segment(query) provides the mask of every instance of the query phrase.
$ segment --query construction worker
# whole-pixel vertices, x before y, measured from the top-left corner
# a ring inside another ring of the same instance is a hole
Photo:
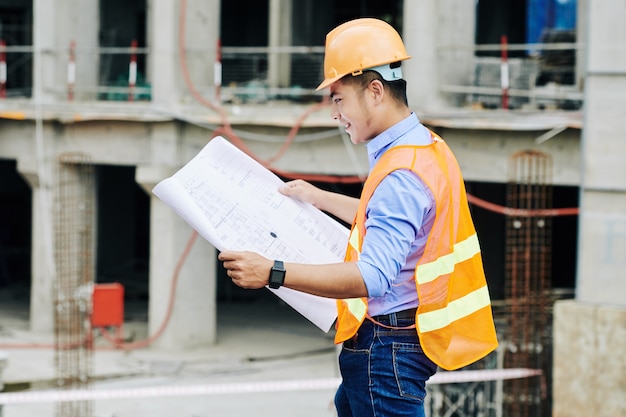
[[[344,23],[328,33],[326,40],[323,81],[317,90],[329,87],[333,118],[343,125],[354,144],[365,144],[369,156],[370,172],[359,199],[322,190],[302,180],[290,181],[279,191],[285,195],[307,202],[352,224],[345,261],[337,264],[319,265],[284,263],[249,252],[221,252],[219,257],[233,282],[242,288],[287,287],[315,295],[337,299],[338,308],[335,341],[343,344],[339,359],[342,382],[336,393],[335,402],[339,417],[398,416],[424,416],[425,382],[436,372],[438,366],[451,370],[470,364],[494,350],[497,342],[478,241],[467,203],[463,179],[456,160],[445,142],[422,125],[408,106],[400,62],[410,58],[398,33],[389,24],[377,19],[363,18]]]

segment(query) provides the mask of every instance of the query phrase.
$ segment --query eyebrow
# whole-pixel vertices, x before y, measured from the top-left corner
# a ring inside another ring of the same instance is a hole
[[[339,91],[335,90],[336,91],[332,91],[329,95],[329,98],[332,100],[335,96],[343,94]]]

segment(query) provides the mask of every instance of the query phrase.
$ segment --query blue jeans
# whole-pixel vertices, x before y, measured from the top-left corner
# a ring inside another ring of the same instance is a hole
[[[425,417],[423,401],[426,394],[425,383],[436,371],[437,367],[422,351],[415,329],[399,330],[390,330],[366,319],[354,338],[344,342],[339,358],[339,364],[342,380],[335,396],[335,404],[339,417]],[[380,322],[383,324],[400,327],[409,326],[413,321],[398,320],[392,315],[390,322]]]

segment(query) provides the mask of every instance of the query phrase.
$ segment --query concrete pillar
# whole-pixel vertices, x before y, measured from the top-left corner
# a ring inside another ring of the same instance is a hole
[[[167,326],[158,340],[154,343],[155,347],[170,350],[193,348],[215,343],[216,337],[216,258],[215,249],[200,237],[196,238],[188,255],[185,251],[193,237],[193,230],[169,207],[153,196],[151,200],[150,279],[149,331],[151,336],[157,332],[168,314],[171,314]],[[173,311],[169,312],[169,304],[173,289],[173,282],[176,283],[173,301]],[[185,258],[176,278],[176,270],[183,257]]]
[[[270,0],[269,11],[269,48],[276,48],[292,46],[292,32],[291,28],[292,18],[292,0]],[[290,76],[291,55],[286,53],[270,52],[268,66],[268,80],[270,88],[290,87],[291,83]]]
[[[54,101],[53,87],[59,84],[60,76],[60,67],[54,53],[55,46],[55,26],[60,19],[57,15],[56,10],[56,2],[51,2],[47,0],[33,0],[33,44],[34,48],[33,57],[33,100],[44,103],[48,103]]]
[[[553,417],[562,417],[584,415],[601,417],[626,416],[626,403],[624,399],[624,388],[626,384],[626,368],[623,348],[626,344],[626,309],[614,306],[591,303],[585,303],[575,300],[559,301],[554,308],[554,331],[553,410]]]
[[[98,85],[99,77],[99,56],[94,53],[98,46],[99,14],[99,0],[67,0],[52,2],[45,0],[33,0],[33,40],[35,51],[33,59],[34,63],[34,86],[33,97],[44,102],[59,100],[63,101],[67,99],[67,76],[70,44],[72,40],[76,41],[76,78],[75,89],[91,90],[89,92],[80,94],[80,98],[95,98],[94,88]],[[79,99],[79,93],[74,96]]]
[[[183,85],[178,76],[180,66],[179,61],[180,57],[177,53],[178,23],[179,8],[174,0],[148,0],[147,4],[148,10],[148,45],[150,51],[148,75],[152,85],[152,100],[155,105],[162,106],[168,106],[179,101]]]
[[[31,330],[38,333],[52,333],[54,329],[53,284],[56,274],[56,268],[54,258],[54,223],[53,204],[54,198],[50,181],[54,176],[54,172],[48,163],[38,167],[38,161],[34,158],[19,159],[17,167],[18,171],[30,186],[32,191],[32,220],[31,277],[30,324]]]
[[[583,46],[576,50],[575,83],[579,91],[584,91],[584,86],[587,57],[586,55],[587,49],[585,45],[586,43],[588,34],[587,27],[588,22],[586,18],[589,0],[576,0],[577,9],[576,11],[577,15],[576,28],[576,43]]]
[[[54,88],[57,98],[62,101],[67,100],[67,67],[69,60],[69,54],[70,42],[75,41],[76,45],[76,78],[74,100],[92,100],[97,98],[96,88],[99,84],[99,63],[100,57],[97,53],[99,45],[99,0],[64,0],[55,3],[55,44],[58,52],[56,65],[58,72]]]
[[[583,134],[582,188],[581,203],[584,211],[580,219],[580,247],[577,299],[584,302],[615,304],[626,308],[626,281],[623,277],[626,266],[626,169],[623,156],[626,152],[626,126],[623,122],[626,112],[626,55],[626,27],[607,25],[608,21],[622,22],[626,17],[626,8],[621,0],[590,0],[588,11],[587,75],[585,85],[585,116]]]
[[[153,127],[151,143],[151,158],[155,165],[137,167],[136,180],[151,197],[150,226],[150,235],[149,334],[154,336],[171,313],[165,329],[153,345],[155,347],[167,350],[191,348],[213,344],[216,338],[216,253],[214,248],[200,236],[196,237],[189,252],[185,252],[195,232],[172,209],[155,196],[151,191],[157,183],[173,174],[180,167],[174,162],[178,160],[178,137],[175,123],[164,123]],[[183,257],[181,266],[176,277],[177,267]],[[170,313],[170,300],[172,296],[173,308]]]
[[[466,76],[471,72],[473,61],[473,50],[475,35],[475,2],[463,0],[422,0],[418,2],[405,1],[403,13],[403,40],[411,59],[403,63],[403,73],[408,83],[407,92],[410,106],[415,110],[434,110],[460,104],[458,95],[446,97],[440,90],[441,86],[467,84]]]
[[[75,41],[76,49],[76,76],[74,100],[95,100],[97,96],[96,88],[100,85],[100,56],[97,52],[99,45],[99,30],[100,26],[99,17],[100,0],[72,0],[63,3],[68,17],[69,25],[60,24],[58,46],[63,51],[67,51],[71,41]],[[67,62],[69,57],[63,54],[61,65],[65,67],[63,74],[67,74]],[[61,99],[66,99],[67,93],[61,95]]]
[[[626,339],[626,256],[626,167],[623,156],[626,152],[626,126],[623,122],[626,112],[626,39],[626,27],[615,23],[626,21],[626,8],[622,0],[589,0],[586,12],[588,34],[587,38],[584,119],[582,155],[581,212],[579,219],[579,255],[576,300],[556,306],[555,315],[554,386],[554,416],[577,415],[612,416],[626,414],[626,403],[618,387],[624,387],[626,383],[626,351],[622,348]]]
[[[188,80],[196,90],[209,100],[215,98],[214,77],[214,69],[219,33],[220,0],[187,0],[184,19],[180,20],[181,2],[176,0],[148,0],[148,45],[151,51],[149,59],[149,76],[152,86],[152,101],[160,107],[172,108],[184,101],[193,101],[183,75],[182,65],[186,66],[189,76]],[[179,38],[180,22],[184,23],[185,61],[181,61]]]

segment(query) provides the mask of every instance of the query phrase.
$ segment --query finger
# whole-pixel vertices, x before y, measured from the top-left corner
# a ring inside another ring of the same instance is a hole
[[[287,182],[280,187],[279,186],[279,191],[282,191],[288,193],[299,186],[302,182],[302,181],[297,179]]]
[[[230,252],[226,251],[224,252],[220,252],[217,259],[223,262],[233,261],[237,259],[237,252]]]
[[[293,186],[289,184],[287,184],[278,188],[279,193],[280,193],[286,196],[290,196],[292,192]]]

